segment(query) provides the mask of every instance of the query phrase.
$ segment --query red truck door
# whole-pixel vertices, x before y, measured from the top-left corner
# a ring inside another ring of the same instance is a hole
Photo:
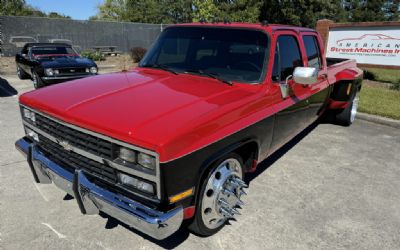
[[[273,137],[271,147],[272,151],[281,146],[289,140],[296,134],[303,129],[309,124],[309,118],[308,89],[301,85],[296,84],[292,79],[288,81],[290,91],[288,97],[279,101],[285,108],[276,114]],[[305,65],[305,58],[302,56],[300,44],[297,33],[288,30],[284,31],[278,31],[273,35],[276,35],[276,41],[273,70],[272,71],[272,83],[277,85],[281,82],[285,82],[286,78],[292,75],[296,67],[303,66]]]
[[[310,124],[316,119],[317,119],[323,107],[324,102],[328,99],[329,92],[327,76],[327,69],[326,60],[323,60],[323,51],[320,46],[321,42],[316,32],[301,32],[303,54],[305,54],[307,58],[306,61],[306,67],[312,67],[317,68],[319,71],[318,81],[315,84],[304,86],[307,90],[309,95],[310,95],[308,99],[309,105],[309,110],[308,115]]]

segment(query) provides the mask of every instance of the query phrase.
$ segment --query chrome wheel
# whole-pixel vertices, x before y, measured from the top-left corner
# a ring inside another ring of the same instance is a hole
[[[32,79],[34,87],[36,90],[38,87],[38,81],[37,77],[35,73],[32,73]]]
[[[357,92],[352,102],[352,104],[350,118],[351,123],[353,123],[355,120],[357,113],[358,106],[359,102],[359,92]]]
[[[243,181],[242,167],[239,161],[233,158],[230,158],[220,163],[210,176],[204,191],[202,199],[201,208],[202,221],[207,228],[212,229],[218,228],[227,220],[234,217],[236,215],[240,215],[238,210],[245,204],[240,200],[241,196],[247,194],[242,190],[248,187]]]

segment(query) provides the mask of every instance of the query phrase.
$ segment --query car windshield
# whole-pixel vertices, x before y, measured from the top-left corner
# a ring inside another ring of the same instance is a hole
[[[34,47],[31,49],[31,53],[33,57],[51,57],[60,56],[75,57],[79,56],[77,52],[72,49],[71,47],[59,46],[42,46],[40,47]]]
[[[249,83],[253,83],[262,81],[265,71],[265,67],[268,43],[268,36],[262,31],[246,29],[222,28],[192,27],[172,27],[165,30],[155,44],[143,59],[139,66],[143,67],[168,68],[178,73],[191,73],[202,72],[215,75],[224,80]]]

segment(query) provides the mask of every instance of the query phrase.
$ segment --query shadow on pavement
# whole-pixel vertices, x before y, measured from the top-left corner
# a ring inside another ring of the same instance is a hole
[[[258,165],[256,170],[255,172],[246,174],[245,179],[245,183],[249,183],[254,179],[261,174],[278,160],[296,145],[312,131],[318,126],[319,122],[318,120],[306,128],[287,143],[279,149],[272,154]]]
[[[13,96],[19,93],[18,92],[18,91],[10,85],[8,81],[1,77],[0,78],[0,97],[6,97]]]
[[[128,230],[132,231],[131,232],[143,237],[145,239],[152,242],[165,249],[171,249],[175,248],[185,241],[188,237],[190,233],[186,227],[185,225],[181,226],[179,230],[169,237],[163,240],[157,240],[135,229],[116,219],[102,212],[100,212],[100,216],[108,220],[105,226],[106,229],[111,229],[117,227],[118,225],[122,226]]]

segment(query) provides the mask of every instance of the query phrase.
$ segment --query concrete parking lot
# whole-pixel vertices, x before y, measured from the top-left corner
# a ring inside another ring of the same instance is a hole
[[[237,220],[212,237],[202,238],[183,230],[163,241],[156,241],[106,216],[85,216],[81,214],[75,200],[67,196],[53,185],[45,185],[35,184],[25,159],[14,148],[14,142],[23,135],[18,106],[18,95],[32,89],[31,81],[20,81],[14,76],[0,76],[0,249],[144,249],[165,248],[198,249],[314,249],[318,248],[341,249],[400,249],[400,130],[363,121],[357,121],[349,128],[327,124],[312,126],[278,152],[261,164],[257,172],[248,177],[250,183],[249,194],[244,200],[246,204]]]

